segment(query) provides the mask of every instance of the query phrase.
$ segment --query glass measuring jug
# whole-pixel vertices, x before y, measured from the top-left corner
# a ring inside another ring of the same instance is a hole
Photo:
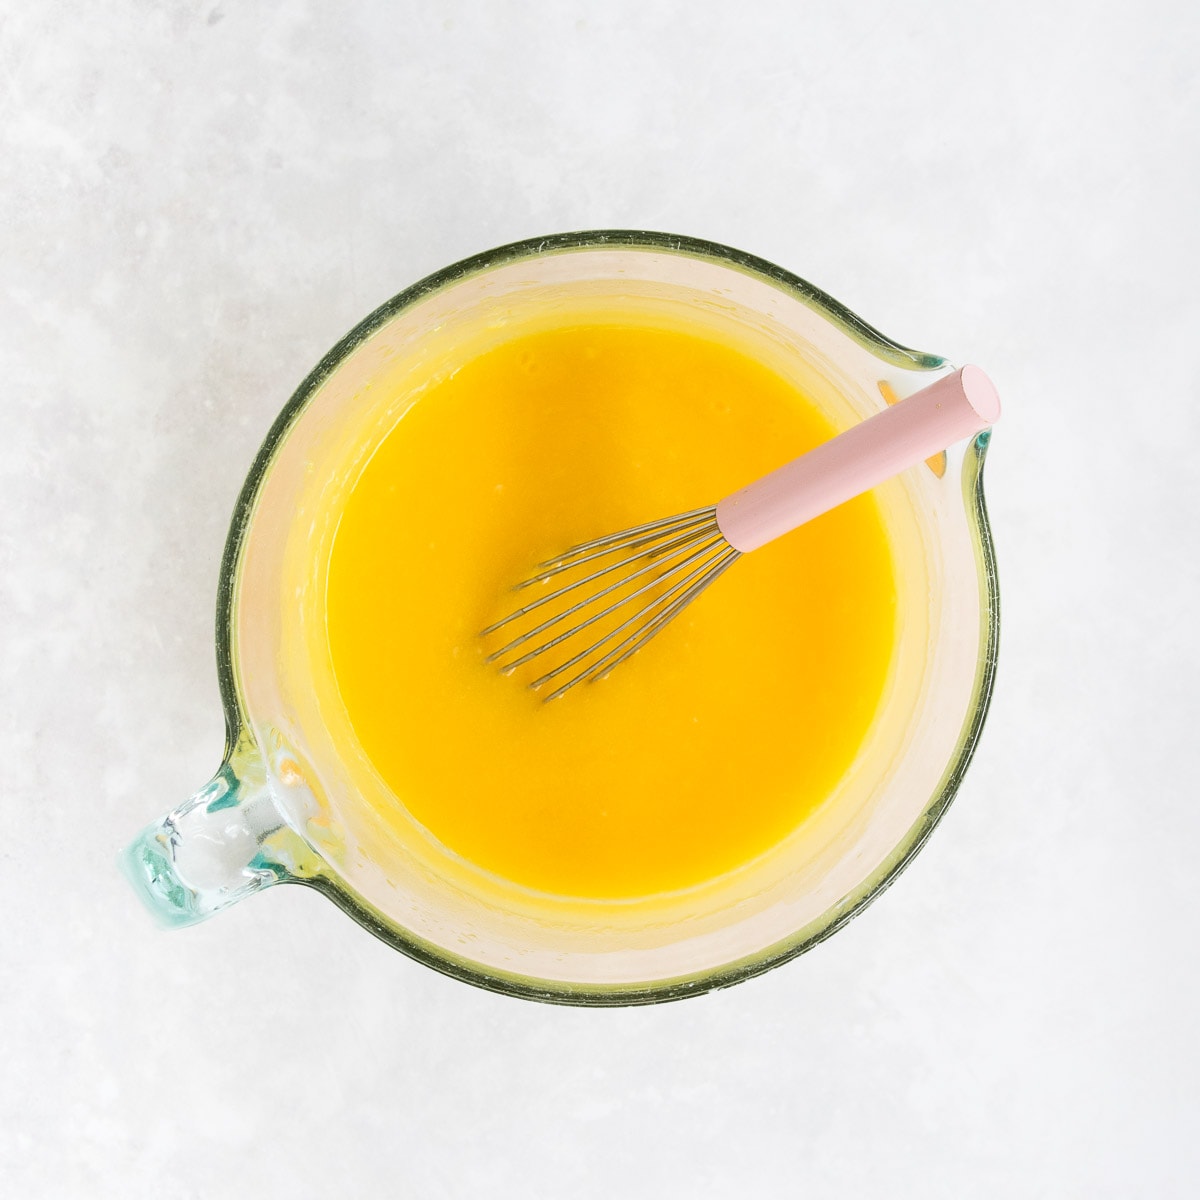
[[[169,924],[190,924],[273,882],[300,882],[318,888],[389,944],[448,973],[495,990],[542,999],[589,1004],[636,1003],[675,998],[743,979],[793,956],[833,931],[881,890],[916,851],[953,797],[979,735],[991,689],[998,624],[994,565],[980,485],[987,434],[883,485],[878,495],[894,551],[903,633],[886,699],[870,737],[837,794],[793,836],[747,867],[679,893],[619,903],[539,896],[470,868],[415,826],[402,838],[377,815],[396,799],[362,767],[351,735],[314,697],[309,592],[318,587],[332,494],[343,487],[359,452],[396,420],[398,398],[451,369],[463,340],[505,339],[534,315],[589,295],[677,310],[698,327],[731,328],[844,428],[951,369],[943,360],[894,345],[819,290],[769,264],[712,243],[637,232],[593,232],[510,245],[447,268],[398,296],[367,319],[326,356],[293,397],[270,432],[239,499],[222,566],[218,605],[218,659],[228,730],[225,761],[206,787],[140,836],[125,854],[127,871],[152,908]]]

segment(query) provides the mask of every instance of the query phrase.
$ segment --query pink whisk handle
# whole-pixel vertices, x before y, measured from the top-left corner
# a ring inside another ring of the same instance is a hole
[[[996,388],[980,368],[966,365],[726,498],[717,505],[716,520],[726,540],[741,552],[751,551],[993,424],[1001,412]]]

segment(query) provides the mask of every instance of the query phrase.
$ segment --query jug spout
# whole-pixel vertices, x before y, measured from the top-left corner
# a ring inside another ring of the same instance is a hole
[[[167,928],[195,924],[261,889],[291,876],[264,843],[285,825],[262,770],[236,769],[228,759],[209,783],[161,819],[147,827],[121,854],[121,867],[154,917]]]

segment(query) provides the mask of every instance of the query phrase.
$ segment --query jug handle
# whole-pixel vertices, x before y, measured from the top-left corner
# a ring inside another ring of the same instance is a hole
[[[144,829],[120,855],[121,868],[152,915],[163,925],[174,928],[198,923],[261,889],[294,876],[265,843],[285,825],[263,771],[237,771],[228,759],[208,784],[162,818]]]

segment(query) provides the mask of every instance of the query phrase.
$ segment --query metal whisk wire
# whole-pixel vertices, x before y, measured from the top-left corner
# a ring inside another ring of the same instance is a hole
[[[483,631],[485,637],[530,613],[568,597],[615,574],[616,582],[604,583],[488,655],[487,661],[500,663],[500,671],[506,675],[639,600],[646,601],[626,618],[529,684],[536,690],[578,666],[579,670],[545,697],[549,702],[582,682],[601,678],[643,646],[740,556],[726,540],[717,525],[715,505],[648,523],[578,545],[539,566],[532,577],[517,586],[520,590],[589,564],[603,565],[522,607]],[[533,641],[534,645],[514,658],[510,656]],[[567,622],[588,610],[576,623]],[[608,604],[595,607],[618,592]]]

